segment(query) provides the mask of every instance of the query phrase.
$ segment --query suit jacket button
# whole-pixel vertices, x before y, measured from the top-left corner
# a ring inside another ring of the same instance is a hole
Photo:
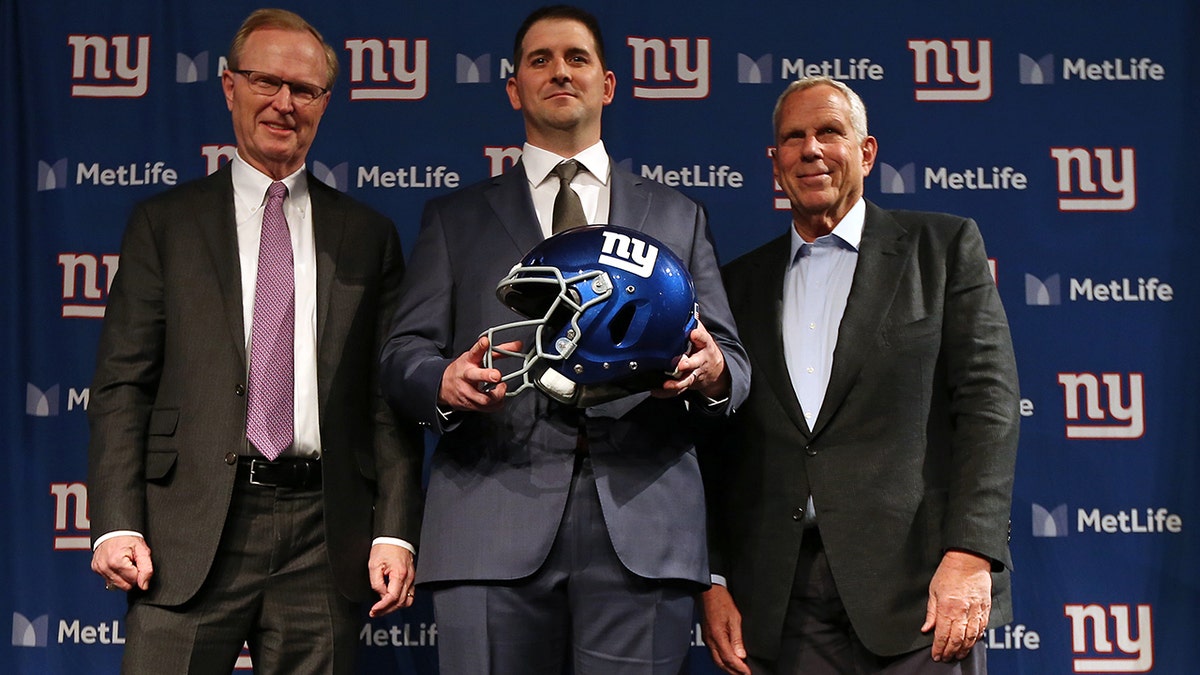
[[[240,383],[236,385],[235,390],[236,395],[240,396],[244,395],[246,390],[244,385]]]
[[[793,520],[799,522],[803,520],[805,513],[805,507],[802,506],[795,509],[792,515]]]
[[[817,449],[809,445],[805,445],[805,452],[808,456],[812,457],[817,455]]]
[[[231,452],[225,454],[224,460],[227,465],[235,465],[238,461],[238,454]]]

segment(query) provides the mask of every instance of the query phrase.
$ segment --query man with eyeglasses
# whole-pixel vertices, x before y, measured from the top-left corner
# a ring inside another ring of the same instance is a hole
[[[399,424],[378,393],[376,353],[397,301],[404,260],[395,228],[388,219],[316,180],[305,171],[305,158],[326,108],[337,71],[336,53],[303,18],[282,10],[256,10],[233,39],[222,84],[237,140],[237,156],[213,174],[138,204],[129,220],[103,326],[90,404],[89,490],[94,554],[92,566],[110,589],[128,592],[127,637],[122,670],[127,673],[230,673],[245,641],[259,673],[353,673],[361,602],[373,600],[373,617],[411,604],[423,440],[413,426]]]

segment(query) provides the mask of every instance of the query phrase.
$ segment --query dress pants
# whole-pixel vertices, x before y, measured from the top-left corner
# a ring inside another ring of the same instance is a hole
[[[986,650],[982,642],[976,644],[966,659],[952,663],[932,661],[930,647],[897,656],[883,657],[871,653],[860,641],[851,625],[835,585],[817,527],[805,531],[784,624],[780,654],[776,661],[770,662],[752,658],[749,664],[754,675],[986,675]]]
[[[585,456],[578,459],[566,510],[548,559],[533,576],[513,582],[481,582],[436,588],[432,593],[437,622],[440,672],[450,675],[561,675],[567,671],[579,675],[679,675],[690,647],[695,583],[644,579],[629,572],[617,557],[605,526],[590,460]]]
[[[128,634],[121,672],[140,675],[184,674],[201,675],[229,675],[245,642],[249,647],[255,673],[283,674],[353,674],[360,607],[342,596],[335,588],[326,552],[321,489],[291,489],[248,485],[239,481],[234,490],[229,513],[212,569],[196,596],[182,606],[155,606],[131,594],[127,618]]]

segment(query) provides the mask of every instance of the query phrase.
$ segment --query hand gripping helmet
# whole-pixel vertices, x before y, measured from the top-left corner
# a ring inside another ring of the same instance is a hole
[[[691,277],[682,262],[664,244],[640,232],[616,226],[587,226],[564,231],[533,247],[499,284],[496,293],[501,302],[527,319],[490,328],[486,333],[494,352],[522,360],[516,370],[502,377],[510,385],[510,396],[534,386],[559,402],[586,407],[659,386],[676,371],[679,358],[690,350],[689,334],[697,325],[697,309]],[[534,333],[524,353],[494,348],[505,340],[500,334],[517,329]],[[489,350],[484,365],[491,369],[494,354]]]

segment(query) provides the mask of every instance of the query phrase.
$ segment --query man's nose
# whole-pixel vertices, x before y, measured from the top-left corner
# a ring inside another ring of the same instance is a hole
[[[555,81],[568,81],[571,79],[570,70],[567,66],[565,59],[555,59],[553,67],[552,76]]]
[[[283,83],[279,89],[272,98],[272,106],[281,112],[285,113],[289,113],[295,108],[292,96],[292,92],[289,84]]]
[[[815,135],[805,137],[801,147],[802,154],[805,159],[820,159],[823,155],[823,146]]]

